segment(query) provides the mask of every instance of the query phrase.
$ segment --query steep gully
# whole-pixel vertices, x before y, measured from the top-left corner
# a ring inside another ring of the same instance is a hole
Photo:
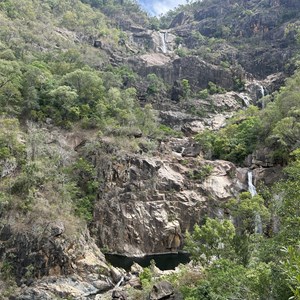
[[[106,140],[102,141],[103,147],[94,159],[96,167],[102,175],[102,184],[95,208],[93,228],[98,245],[115,253],[138,257],[150,254],[181,250],[184,244],[183,233],[190,230],[206,216],[221,217],[226,214],[220,204],[250,188],[254,197],[252,174],[247,173],[250,166],[258,180],[266,180],[266,175],[273,172],[274,164],[258,152],[248,158],[244,168],[238,168],[229,162],[205,160],[198,145],[193,142],[192,136],[206,129],[217,130],[222,127],[233,112],[253,104],[258,104],[268,91],[272,91],[282,79],[282,74],[273,75],[260,82],[252,78],[246,81],[244,92],[229,92],[211,96],[212,105],[195,99],[195,107],[213,106],[214,110],[208,111],[207,117],[199,117],[184,111],[176,101],[164,101],[152,103],[159,110],[160,121],[171,128],[183,131],[187,137],[181,138],[170,138],[161,142],[156,151],[151,153],[146,149],[140,153],[121,153]],[[213,80],[222,86],[230,89],[232,74],[221,68],[202,61],[196,57],[177,58],[174,54],[174,36],[171,31],[155,32],[149,30],[145,32],[131,33],[132,48],[148,45],[152,47],[147,55],[140,55],[128,60],[142,76],[153,73],[171,83],[182,78],[188,78],[192,88],[195,84],[199,87],[207,85],[207,80]],[[197,179],[197,172],[207,165],[211,166],[213,172],[205,178]],[[256,233],[262,233],[260,215],[256,215]],[[114,161],[110,160],[110,153],[114,153]]]

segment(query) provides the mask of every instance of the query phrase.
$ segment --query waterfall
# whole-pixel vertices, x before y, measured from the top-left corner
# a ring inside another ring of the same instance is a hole
[[[264,98],[266,94],[265,95],[265,90],[263,85],[259,85],[260,89],[261,97],[262,98],[261,103],[263,110],[265,107],[265,99]]]
[[[181,154],[182,157],[185,150],[185,147],[182,147]]]
[[[115,289],[121,286],[121,285],[124,281],[124,276],[122,276],[119,282],[115,285],[114,289]]]
[[[256,195],[257,193],[255,186],[254,187],[252,180],[253,182],[253,175],[252,171],[248,171],[248,190],[250,193],[252,197]]]
[[[257,193],[256,189],[253,183],[253,175],[252,171],[248,171],[248,190],[253,198]],[[263,233],[261,217],[259,213],[257,212],[255,212],[254,224],[255,226],[255,233],[261,234]]]
[[[263,86],[262,85],[258,86],[260,87],[261,97],[264,97],[265,95],[265,91]]]
[[[164,54],[166,54],[168,50],[167,47],[166,40],[167,36],[166,38],[167,33],[165,32],[160,32],[159,35],[160,35],[161,43],[161,49]]]
[[[244,95],[243,94],[242,98],[246,107],[249,107],[250,105],[250,100],[248,96]]]

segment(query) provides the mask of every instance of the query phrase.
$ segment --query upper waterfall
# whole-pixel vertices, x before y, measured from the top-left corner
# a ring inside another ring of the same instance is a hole
[[[164,54],[166,54],[168,51],[167,43],[166,42],[167,36],[167,32],[160,32],[159,35],[160,35],[161,43],[161,49]]]
[[[260,89],[261,97],[264,97],[265,95],[265,90],[263,85],[260,85]]]

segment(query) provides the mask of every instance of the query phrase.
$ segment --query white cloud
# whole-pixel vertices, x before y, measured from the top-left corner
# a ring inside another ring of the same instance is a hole
[[[180,4],[185,4],[186,2],[186,0],[160,0],[162,1],[157,0],[149,1],[145,0],[140,2],[145,5],[143,6],[149,11],[157,15],[163,14],[179,5]]]

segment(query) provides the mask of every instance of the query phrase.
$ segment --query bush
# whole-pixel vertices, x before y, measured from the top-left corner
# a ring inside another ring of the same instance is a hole
[[[202,182],[203,181],[211,174],[213,170],[213,166],[207,164],[202,166],[201,165],[200,169],[195,170],[190,174],[190,178],[194,180],[198,180]]]
[[[208,89],[205,89],[198,92],[198,94],[199,98],[202,99],[207,99],[209,95]]]
[[[241,116],[231,120],[232,122],[218,132],[205,131],[199,134],[195,137],[195,141],[199,143],[207,157],[210,158],[225,159],[237,163],[242,163],[246,156],[254,150],[258,141],[258,135],[261,125],[261,119],[257,116]]]
[[[226,90],[223,88],[219,86],[218,86],[214,83],[213,82],[209,82],[208,85],[207,89],[210,95],[211,94],[226,93]]]

